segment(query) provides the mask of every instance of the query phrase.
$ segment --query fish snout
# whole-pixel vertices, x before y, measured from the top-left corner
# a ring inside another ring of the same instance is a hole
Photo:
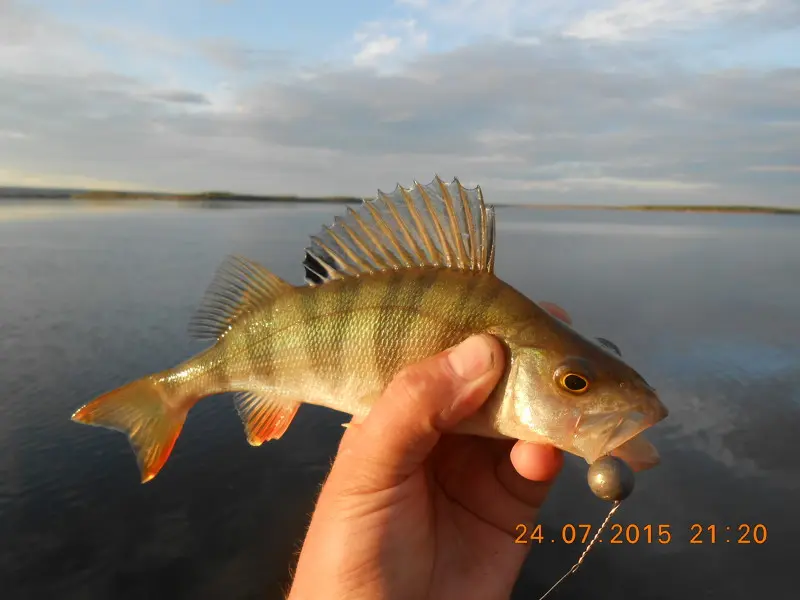
[[[648,427],[654,425],[668,416],[669,411],[660,398],[655,388],[640,376],[637,376],[631,381],[619,383],[621,388],[630,390],[636,405],[635,410],[642,414],[642,423]]]
[[[669,414],[669,410],[655,393],[651,392],[646,402],[641,406],[640,410],[644,416],[644,420],[647,425],[651,426],[666,418]]]

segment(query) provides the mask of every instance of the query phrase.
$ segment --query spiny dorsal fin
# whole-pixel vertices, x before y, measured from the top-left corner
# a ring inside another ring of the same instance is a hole
[[[311,238],[311,244],[306,250],[306,281],[309,285],[386,270],[430,266],[492,273],[494,269],[494,208],[485,206],[480,186],[467,189],[455,178],[448,185],[437,175],[430,184],[422,185],[416,182],[409,189],[398,185],[391,194],[378,192],[377,198],[364,201],[357,211],[348,208],[346,217],[336,217],[333,227],[324,227],[318,235]]]
[[[217,270],[212,282],[209,286],[201,304],[189,324],[189,334],[196,339],[218,339],[223,336],[235,319],[247,311],[267,305],[284,292],[293,288],[290,284],[284,281],[257,263],[246,258],[236,255],[227,257]]]

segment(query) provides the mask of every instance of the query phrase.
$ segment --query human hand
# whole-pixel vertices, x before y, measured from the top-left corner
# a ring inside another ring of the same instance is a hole
[[[407,368],[392,381],[363,422],[347,429],[318,501],[300,556],[288,600],[339,599],[505,599],[510,595],[530,546],[514,543],[520,522],[531,527],[564,459],[560,451],[551,446],[446,433],[480,407],[500,379],[503,369],[503,348],[494,337],[483,335],[470,338],[460,345]],[[570,323],[569,315],[555,304],[539,304],[555,316]]]

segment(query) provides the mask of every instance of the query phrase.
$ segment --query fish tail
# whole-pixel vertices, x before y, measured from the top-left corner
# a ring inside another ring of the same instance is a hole
[[[152,480],[165,464],[181,432],[189,409],[194,403],[186,400],[175,402],[173,398],[169,398],[163,385],[152,375],[129,383],[98,397],[77,410],[70,418],[76,422],[116,430],[126,434],[135,453],[141,476],[141,483]]]

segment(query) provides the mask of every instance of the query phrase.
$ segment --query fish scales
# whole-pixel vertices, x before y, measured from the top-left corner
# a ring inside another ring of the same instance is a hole
[[[224,378],[231,382],[232,389],[246,384],[304,398],[305,402],[334,407],[342,395],[371,396],[381,390],[401,367],[445,348],[473,333],[486,329],[491,319],[495,325],[517,320],[525,314],[526,299],[513,291],[503,292],[504,285],[494,277],[464,272],[430,269],[414,271],[379,273],[369,277],[334,282],[323,288],[312,288],[281,298],[263,314],[256,313],[228,333],[221,349],[230,354],[220,368],[229,371]],[[503,314],[485,309],[496,300],[506,299]],[[343,372],[359,375],[356,384],[341,376]]]
[[[592,462],[609,452],[626,460],[637,470],[658,464],[657,450],[639,434],[668,415],[652,387],[610,348],[584,337],[495,275],[495,220],[493,208],[485,206],[480,188],[466,189],[456,180],[448,184],[436,177],[433,183],[382,193],[313,236],[304,261],[307,285],[292,286],[250,259],[231,257],[220,266],[189,328],[194,337],[214,341],[210,347],[179,365],[138,379],[104,394],[78,409],[71,418],[80,423],[117,429],[127,435],[136,456],[142,482],[150,481],[163,468],[183,427],[187,412],[203,397],[231,391],[249,443],[256,446],[285,434],[301,404],[317,404],[362,418],[399,370],[482,331],[497,337],[506,347],[504,376],[482,408],[455,431],[488,437],[506,437],[553,445]]]

